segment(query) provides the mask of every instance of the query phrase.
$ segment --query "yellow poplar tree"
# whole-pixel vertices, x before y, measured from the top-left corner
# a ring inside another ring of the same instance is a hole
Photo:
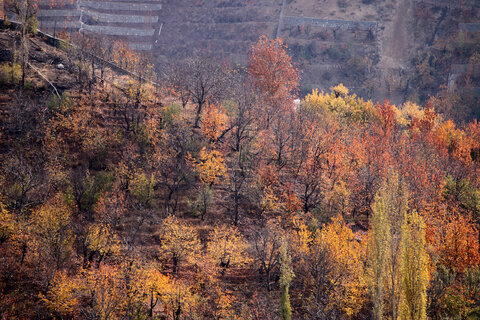
[[[390,226],[388,222],[388,218],[386,209],[385,200],[377,195],[375,199],[374,208],[371,218],[372,227],[369,239],[369,257],[371,269],[370,287],[373,304],[373,316],[375,320],[383,320],[383,309],[384,287],[386,272],[386,264],[388,256],[389,230]]]
[[[57,271],[54,276],[51,282],[49,291],[45,295],[41,294],[39,296],[42,302],[50,311],[59,315],[67,317],[73,315],[74,310],[78,303],[78,300],[75,292],[78,291],[78,283],[76,279],[68,277],[65,271]]]
[[[117,256],[121,251],[120,241],[115,233],[111,229],[111,227],[107,224],[92,224],[89,228],[86,237],[85,241],[85,245],[89,251],[89,260],[93,260],[95,254],[98,256],[97,265],[107,256]]]
[[[408,191],[405,183],[401,182],[397,172],[391,171],[384,183],[376,194],[372,219],[372,227],[370,241],[370,246],[371,280],[371,288],[374,305],[374,319],[382,319],[384,307],[384,291],[388,292],[388,305],[389,313],[393,319],[397,319],[400,294],[401,280],[401,272],[400,268],[402,259],[402,225],[407,213],[408,207]]]
[[[221,181],[221,179],[227,177],[227,171],[224,159],[221,152],[217,150],[211,150],[209,151],[204,147],[200,150],[198,160],[194,160],[190,154],[186,159],[191,163],[192,163],[195,169],[198,173],[201,181],[206,185],[211,186]]]
[[[428,259],[426,250],[425,231],[425,223],[422,218],[417,212],[413,212],[408,218],[406,218],[402,227],[403,236],[401,272],[401,291],[398,320],[426,320],[427,292],[427,287],[429,282]]]
[[[280,249],[280,285],[281,289],[280,308],[280,314],[282,320],[290,320],[292,317],[292,310],[290,302],[289,287],[294,275],[293,269],[291,263],[291,258],[288,252],[287,248],[288,246],[285,239],[282,239],[282,243]]]

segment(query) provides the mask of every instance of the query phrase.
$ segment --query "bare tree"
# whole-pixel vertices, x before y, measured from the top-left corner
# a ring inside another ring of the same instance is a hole
[[[225,97],[229,82],[232,73],[230,69],[220,64],[211,58],[204,58],[198,57],[188,58],[183,62],[170,66],[167,72],[167,80],[169,83],[179,95],[184,107],[190,101],[196,105],[196,113],[194,123],[195,128],[199,127],[200,120],[203,109],[207,101],[220,100]]]
[[[282,228],[274,221],[272,220],[267,222],[267,226],[255,234],[254,242],[255,256],[258,264],[260,273],[264,275],[264,279],[266,283],[267,290],[270,292],[272,290],[271,283],[273,273],[278,269],[279,265],[280,250],[282,235]]]
[[[225,131],[229,133],[230,156],[228,157],[229,161],[229,190],[233,204],[233,214],[234,224],[238,225],[240,210],[240,204],[246,185],[246,180],[251,174],[252,169],[256,164],[257,155],[252,147],[252,141],[257,134],[255,123],[257,120],[257,114],[256,109],[258,101],[254,91],[248,83],[244,81],[239,81],[235,89],[233,96],[235,103],[231,120],[230,125]],[[223,133],[218,139],[221,140]]]
[[[94,79],[90,79],[89,71],[90,65],[90,58],[92,66],[94,63],[93,56],[91,53],[92,48],[95,44],[92,39],[88,36],[82,33],[75,33],[72,38],[72,42],[77,46],[75,47],[70,47],[71,52],[69,56],[73,59],[73,64],[77,67],[78,75],[77,81],[80,85],[80,87],[83,91],[85,81],[88,83],[89,90],[91,93],[92,83]],[[94,74],[94,69],[92,68],[92,78]]]
[[[20,57],[22,73],[22,78],[21,83],[23,87],[25,84],[26,68],[28,64],[29,49],[28,44],[28,40],[27,36],[29,32],[35,32],[36,26],[36,14],[38,9],[37,0],[10,0],[6,3],[6,7],[15,14],[17,18],[19,23],[21,23],[21,36]]]

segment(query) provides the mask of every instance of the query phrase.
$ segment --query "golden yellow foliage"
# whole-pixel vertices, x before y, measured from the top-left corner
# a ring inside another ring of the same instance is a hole
[[[268,185],[263,188],[263,192],[262,197],[260,203],[261,208],[263,212],[269,212],[278,210],[280,208],[280,204],[279,199],[270,185]]]
[[[201,244],[197,236],[195,229],[184,222],[179,221],[175,216],[169,216],[163,221],[160,233],[161,242],[160,249],[161,253],[169,256],[172,260],[174,273],[176,272],[179,263],[184,260],[190,263],[194,263],[199,255],[202,248]]]
[[[94,224],[89,227],[87,235],[85,240],[85,244],[90,251],[97,253],[102,257],[107,256],[115,256],[119,254],[121,250],[120,243],[117,236],[113,232],[108,224]]]
[[[207,246],[207,253],[216,261],[218,261],[220,266],[225,269],[232,265],[238,265],[246,263],[251,260],[250,259],[247,253],[247,243],[236,227],[221,225],[214,228],[211,236],[211,240]]]
[[[331,88],[331,90],[335,95],[337,97],[347,97],[347,96],[349,92],[348,88],[346,88],[341,82],[340,84]]]
[[[1,244],[13,238],[15,238],[17,230],[16,222],[15,219],[14,215],[7,210],[0,201],[0,244]]]
[[[324,117],[328,113],[334,114],[346,119],[348,121],[362,123],[370,121],[375,117],[375,109],[371,101],[365,101],[354,94],[352,95],[348,95],[348,89],[342,84],[331,88],[331,93],[318,92],[318,89],[314,89],[311,94],[308,94],[303,101],[303,107],[305,111],[318,117],[320,116]]]
[[[165,306],[164,308],[167,315],[167,319],[194,319],[195,310],[197,306],[198,297],[191,292],[191,287],[186,283],[177,279],[173,279],[171,283],[172,285],[168,287],[168,289],[164,291],[164,302]]]
[[[81,290],[81,296],[91,299],[91,302],[86,309],[87,312],[97,319],[101,320],[114,319],[120,319],[126,301],[125,298],[125,285],[120,276],[118,266],[101,265],[98,269],[92,269],[86,270],[82,273],[79,286]]]
[[[74,236],[71,227],[71,210],[60,197],[60,194],[45,204],[39,209],[33,213],[32,220],[32,230],[37,237],[37,255],[46,255],[52,258],[57,268],[60,268],[64,261],[67,260],[71,252]]]
[[[203,183],[210,186],[214,184],[218,183],[223,179],[227,177],[227,170],[223,156],[220,151],[214,150],[208,151],[204,146],[199,153],[199,159],[195,160],[189,155],[187,159],[194,166],[195,170],[199,173],[200,179]]]
[[[69,277],[63,272],[56,272],[49,290],[45,296],[41,295],[40,297],[43,303],[52,311],[64,316],[73,316],[78,313],[87,314],[92,318],[104,320],[109,319],[120,319],[125,303],[125,283],[122,281],[119,269],[115,266],[102,265],[97,269],[93,268],[81,271],[76,277]]]
[[[315,241],[314,245],[325,246],[329,253],[329,257],[333,260],[333,272],[330,276],[330,281],[335,288],[332,292],[330,298],[330,307],[334,306],[340,309],[349,317],[353,316],[358,313],[366,297],[366,282],[363,269],[363,265],[365,258],[365,247],[362,242],[359,242],[352,230],[347,226],[341,216],[338,216],[333,218],[331,223],[327,225],[320,231],[319,236]]]
[[[422,119],[424,115],[424,111],[421,107],[416,104],[409,101],[408,101],[403,104],[402,108],[394,108],[395,114],[396,121],[402,126],[407,127],[411,125],[413,119]]]
[[[293,227],[295,231],[294,233],[290,235],[290,241],[295,249],[295,253],[300,255],[307,254],[310,246],[314,238],[304,221],[297,216],[294,216],[292,219]]]
[[[413,212],[405,220],[402,230],[403,239],[401,272],[402,282],[398,319],[403,320],[423,320],[427,319],[426,309],[428,301],[427,298],[427,289],[429,281],[428,255],[426,251],[426,244],[425,235],[426,225],[422,218],[417,212]]]
[[[51,283],[50,289],[45,296],[42,294],[40,294],[40,298],[46,307],[51,311],[59,314],[63,316],[70,316],[74,313],[74,309],[78,302],[77,296],[77,292],[79,288],[78,285],[77,279],[69,278],[65,271],[59,271],[55,273],[55,274]]]

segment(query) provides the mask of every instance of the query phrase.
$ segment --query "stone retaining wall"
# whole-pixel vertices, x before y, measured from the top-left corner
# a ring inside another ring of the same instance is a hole
[[[83,13],[83,17],[88,17],[100,23],[128,23],[143,24],[158,23],[158,16],[154,16],[132,15],[120,15],[101,13],[91,12],[87,11]]]
[[[148,36],[153,36],[155,30],[151,29],[137,29],[125,27],[114,27],[106,26],[88,25],[83,23],[80,29],[82,31],[84,30],[90,32],[110,36],[122,36],[127,37]]]
[[[108,10],[115,10],[136,11],[140,11],[147,12],[158,11],[162,9],[162,5],[157,3],[146,3],[120,2],[88,1],[83,1],[80,3],[80,7],[95,9]]]
[[[317,27],[326,28],[333,28],[353,30],[371,30],[376,31],[378,28],[378,23],[369,21],[360,21],[338,20],[333,20],[313,18],[304,17],[288,16],[283,17],[283,24],[286,25],[294,26],[309,25]]]
[[[85,1],[74,0],[73,4],[69,4],[61,8],[55,7],[51,8],[48,4],[49,0],[40,0],[40,9],[37,16],[40,24],[40,29],[47,32],[54,33],[63,30],[70,32],[80,31],[108,36],[113,36],[130,44],[133,49],[138,50],[152,50],[153,46],[155,33],[159,31],[159,13],[162,8],[162,4],[157,1],[147,0],[124,0],[104,1],[100,0],[96,1],[91,0]]]

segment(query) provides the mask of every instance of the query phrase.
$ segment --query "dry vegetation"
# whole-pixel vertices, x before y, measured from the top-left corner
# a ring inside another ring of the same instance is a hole
[[[27,35],[29,61],[42,75],[31,67],[21,70],[16,59],[21,38],[17,32],[3,30],[0,34],[1,53],[0,138],[0,314],[7,319],[370,319],[477,319],[480,308],[480,259],[478,226],[480,214],[480,125],[476,121],[460,126],[436,111],[456,102],[439,96],[423,107],[411,102],[395,106],[386,101],[381,105],[359,98],[340,83],[327,92],[312,91],[297,105],[293,103],[299,90],[300,75],[282,41],[261,37],[250,49],[247,69],[199,56],[171,62],[159,84],[117,73],[88,54],[92,51],[135,74],[150,75],[151,64],[119,42],[105,46],[96,39],[79,36],[72,37],[78,47],[64,46],[62,50],[53,49],[34,36]],[[25,70],[25,82],[21,85],[21,72]]]

